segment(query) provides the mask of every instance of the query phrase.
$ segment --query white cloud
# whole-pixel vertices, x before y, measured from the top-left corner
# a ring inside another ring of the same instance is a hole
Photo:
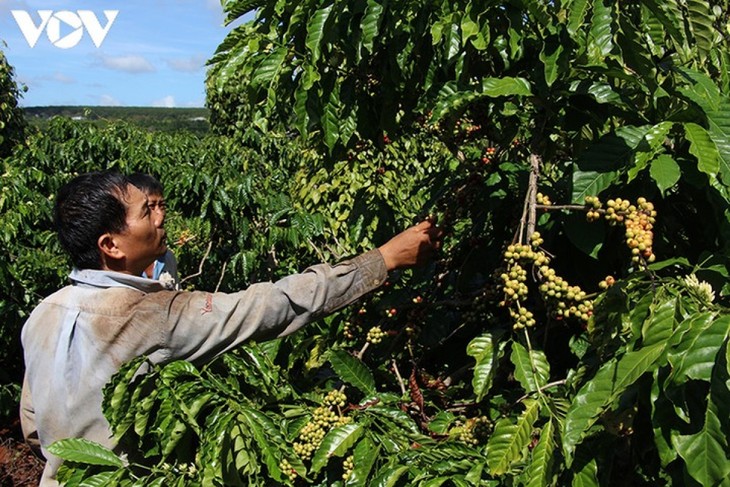
[[[187,58],[180,58],[168,60],[167,63],[170,68],[176,71],[187,72],[191,73],[200,71],[204,68],[206,60],[205,55],[197,54]]]
[[[176,106],[175,100],[173,96],[169,95],[162,98],[163,99],[156,100],[152,102],[152,106],[157,107],[161,107],[172,108]]]
[[[66,75],[65,74],[60,72],[57,72],[52,75],[51,79],[54,81],[59,82],[65,84],[71,84],[76,83],[76,79]]]
[[[103,66],[109,69],[131,73],[135,73],[156,72],[155,68],[148,60],[141,56],[133,55],[126,56],[119,56],[115,57],[111,56],[104,57],[100,57],[100,61]]]
[[[120,106],[123,104],[118,100],[111,95],[103,94],[99,97],[99,105],[102,106]]]

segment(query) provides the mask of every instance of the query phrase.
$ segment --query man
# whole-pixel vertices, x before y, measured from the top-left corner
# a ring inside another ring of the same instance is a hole
[[[141,173],[134,173],[128,177],[130,183],[144,193],[148,200],[149,208],[154,212],[158,212],[163,221],[166,215],[166,203],[164,197],[164,191],[162,183],[152,175]],[[164,254],[158,257],[142,274],[141,276],[162,281],[163,285],[171,289],[179,289],[179,280],[177,270],[177,261],[174,255],[169,249]]]
[[[288,335],[309,322],[345,306],[385,282],[389,270],[420,264],[439,243],[441,231],[428,221],[407,229],[380,247],[335,266],[321,264],[273,283],[257,283],[235,294],[165,290],[159,282],[141,277],[150,264],[166,251],[164,216],[151,210],[147,196],[118,173],[88,173],[75,178],[58,192],[54,215],[61,244],[71,257],[74,267],[70,277],[72,284],[44,299],[32,313],[21,332],[26,369],[21,401],[21,420],[25,437],[39,444],[47,462],[40,485],[57,485],[54,477],[62,460],[48,453],[47,447],[57,440],[74,437],[85,438],[113,448],[109,426],[102,413],[102,388],[123,363],[143,354],[156,364],[185,359],[197,364],[208,361],[248,340],[262,340]]]

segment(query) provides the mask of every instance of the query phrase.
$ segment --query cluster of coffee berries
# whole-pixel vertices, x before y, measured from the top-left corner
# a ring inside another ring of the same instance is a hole
[[[460,441],[471,446],[476,446],[486,441],[491,433],[493,428],[490,420],[485,416],[480,416],[480,417],[468,419],[462,428],[459,437]]]
[[[379,326],[373,326],[368,332],[366,339],[366,341],[373,344],[377,344],[381,342],[383,338],[386,334]]]
[[[333,408],[335,407],[342,408],[346,405],[347,399],[346,395],[342,392],[336,389],[329,392],[325,397],[323,401],[323,405]]]
[[[501,305],[510,305],[510,314],[514,321],[513,328],[516,330],[534,326],[536,322],[532,313],[520,305],[519,301],[523,300],[528,296],[527,275],[526,266],[545,266],[550,262],[550,258],[539,247],[544,241],[539,233],[535,232],[529,238],[530,244],[511,244],[504,253],[504,258],[508,271],[500,275],[504,290],[504,300]]]
[[[279,467],[285,475],[287,475],[290,481],[294,482],[298,475],[296,471],[291,465],[289,461],[284,457],[279,464]]]
[[[393,317],[397,314],[397,309],[393,307],[388,309],[387,309],[385,313],[388,318],[392,318]]]
[[[356,335],[360,328],[359,326],[349,321],[344,323],[343,332],[344,337],[349,340],[353,340],[356,336]]]
[[[463,318],[465,322],[472,323],[477,323],[482,318],[484,314],[489,308],[489,304],[491,301],[489,298],[491,293],[485,288],[484,290],[473,298],[471,308],[463,313]]]
[[[599,288],[603,289],[607,289],[615,284],[615,279],[613,276],[609,275],[599,282]]]
[[[601,216],[600,210],[602,206],[602,202],[600,200],[597,196],[586,196],[585,201],[587,209],[586,217],[589,222],[593,222],[598,220]]]
[[[533,248],[538,249],[544,242],[544,240],[539,232],[534,232],[530,237],[530,244]],[[529,251],[528,250],[527,255],[529,255]]]
[[[547,206],[551,206],[552,204],[550,198],[542,193],[537,193],[536,198],[536,203],[540,205]]]
[[[305,460],[309,460],[321,443],[328,430],[348,423],[352,420],[346,416],[339,415],[328,407],[324,406],[320,406],[313,411],[311,420],[301,429],[298,435],[298,441],[294,441],[293,448],[296,454]]]
[[[643,198],[638,198],[637,202],[638,208],[633,205],[630,206],[625,220],[625,234],[627,246],[631,249],[633,262],[639,262],[642,258],[647,262],[653,262],[656,257],[652,250],[653,242],[653,225],[655,221],[656,212],[652,203]]]
[[[506,301],[512,301],[526,296],[528,291],[526,283],[527,279],[527,271],[522,265],[536,265],[540,266],[549,263],[550,259],[543,251],[536,249],[544,242],[539,233],[535,232],[530,238],[531,244],[513,244],[508,247],[504,254],[504,259],[507,265],[507,272],[503,273],[500,277],[503,283]]]
[[[518,263],[511,264],[506,273],[501,274],[501,278],[503,282],[505,298],[505,302],[511,302],[526,297],[528,293],[528,288],[526,283],[527,279],[527,271]]]
[[[528,310],[524,307],[519,306],[517,310],[510,308],[510,316],[514,319],[513,329],[517,330],[519,329],[523,329],[526,327],[531,327],[535,325],[536,321],[532,312]]]
[[[347,481],[351,475],[354,468],[354,456],[350,455],[344,459],[342,464],[343,472],[342,477],[343,481]]]
[[[630,211],[631,204],[630,201],[619,198],[614,199],[609,199],[606,203],[607,206],[605,216],[606,221],[611,225],[615,225],[624,221],[626,213]]]
[[[537,231],[530,238],[531,244],[513,244],[508,247],[504,254],[504,259],[508,266],[515,264],[524,263],[542,265],[549,263],[550,260],[544,251],[538,250],[539,245],[543,244],[543,240]]]
[[[539,272],[543,282],[539,287],[540,292],[547,303],[553,309],[556,316],[562,318],[577,318],[587,322],[593,312],[593,301],[587,298],[587,294],[578,286],[572,286],[563,278],[557,275],[555,270],[546,265],[539,268]]]
[[[492,159],[496,153],[496,149],[495,148],[490,146],[486,148],[484,154],[481,159],[483,164],[487,165],[491,163]]]

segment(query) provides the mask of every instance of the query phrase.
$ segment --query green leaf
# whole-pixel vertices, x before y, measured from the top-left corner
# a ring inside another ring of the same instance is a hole
[[[664,345],[673,332],[676,321],[675,319],[676,297],[663,302],[656,306],[652,305],[650,317],[644,321],[642,328],[642,335],[643,339],[642,346],[647,347],[657,344]]]
[[[552,462],[554,457],[555,443],[553,421],[549,420],[542,428],[539,441],[532,452],[532,460],[527,466],[525,471],[526,487],[541,487],[551,485],[552,471]]]
[[[716,29],[713,25],[715,19],[710,9],[709,1],[705,0],[687,0],[688,15],[686,16],[689,22],[690,31],[692,32],[700,61],[704,61],[713,46],[716,33]]]
[[[364,431],[361,425],[354,423],[350,423],[334,428],[327,433],[313,456],[311,470],[315,473],[320,471],[327,463],[332,456],[343,456],[358,440]]]
[[[376,445],[369,437],[364,437],[355,447],[353,453],[353,459],[354,467],[352,472],[345,485],[349,487],[362,487],[367,485],[367,481],[380,452],[380,445]]]
[[[473,357],[476,361],[473,374],[472,385],[478,401],[481,401],[491,387],[494,375],[495,366],[498,358],[493,342],[494,336],[490,333],[486,333],[476,337],[467,345],[466,351],[467,355]]]
[[[719,109],[722,102],[722,94],[713,80],[705,74],[700,72],[685,68],[677,68],[684,78],[690,81],[691,86],[687,87],[679,87],[678,90],[689,99],[694,102],[707,112],[714,112]]]
[[[717,317],[713,314],[703,313],[692,317],[688,320],[690,325],[680,341],[668,354],[668,360],[672,367],[672,372],[669,379],[676,384],[683,383],[690,379],[709,381],[712,369],[721,346],[727,337],[730,329],[730,315]]]
[[[547,39],[543,44],[542,52],[540,52],[539,59],[543,62],[545,79],[548,86],[552,86],[558,77],[560,72],[559,59],[565,47],[556,40],[553,42],[547,42]]]
[[[719,156],[718,150],[707,131],[699,125],[691,122],[686,122],[684,125],[686,137],[690,143],[689,151],[697,160],[697,166],[700,171],[707,174],[714,179],[719,171],[720,167]]]
[[[482,79],[481,94],[491,97],[511,96],[515,95],[520,96],[528,96],[532,95],[531,87],[529,81],[524,78],[514,77],[493,78],[489,77]]]
[[[431,431],[437,434],[446,434],[456,418],[454,414],[448,411],[441,411],[435,415],[428,424],[429,431]]]
[[[572,202],[578,204],[584,204],[586,196],[597,195],[617,181],[620,173],[613,171],[607,172],[585,171],[579,171],[576,166],[573,175],[573,181]]]
[[[673,158],[666,154],[664,154],[659,156],[651,163],[650,174],[656,183],[662,194],[665,194],[667,190],[671,188],[679,181],[681,174],[679,166]]]
[[[94,465],[116,467],[123,467],[124,463],[114,452],[100,444],[85,439],[77,438],[58,440],[48,447],[49,452],[65,460]]]
[[[724,485],[730,474],[730,459],[728,455],[728,449],[727,430],[723,428],[723,420],[727,425],[727,418],[730,414],[730,391],[728,387],[727,356],[719,356],[713,368],[710,391],[707,400],[707,406],[702,429],[695,434],[672,436],[672,443],[678,453],[685,461],[687,472],[698,482],[702,485]],[[722,349],[726,348],[723,343]]]
[[[282,68],[288,50],[284,47],[277,47],[267,54],[254,70],[251,80],[252,87],[268,89],[275,82]]]
[[[587,46],[589,63],[600,66],[605,65],[605,59],[611,52],[613,48],[612,33],[612,20],[611,11],[609,7],[605,5],[604,0],[594,0],[593,5],[593,17],[592,17]]]
[[[628,182],[631,182],[639,173],[645,169],[649,162],[653,160],[657,155],[664,151],[664,146],[669,132],[673,126],[673,122],[662,122],[649,128],[645,132],[642,138],[638,142],[634,156],[634,165],[628,170]],[[659,185],[661,189],[661,183]]]
[[[431,117],[431,121],[438,121],[446,116],[457,112],[463,109],[470,104],[478,100],[488,97],[494,98],[496,97],[517,95],[518,96],[528,96],[532,93],[529,82],[523,78],[505,77],[503,78],[484,78],[479,86],[466,90],[461,90],[457,89],[456,83],[452,81],[445,84],[439,92],[433,110]]]
[[[539,402],[534,400],[528,400],[524,402],[526,408],[514,425],[510,418],[503,418],[496,423],[493,433],[487,444],[487,463],[489,467],[490,475],[499,476],[509,472],[510,466],[521,458],[522,452],[530,442],[533,426],[538,417],[539,411]]]
[[[418,427],[411,416],[397,407],[386,405],[378,405],[367,409],[367,413],[372,415],[389,419],[392,426],[392,423],[406,432],[418,435],[419,431]]]
[[[362,37],[361,42],[361,46],[364,51],[368,53],[372,53],[375,37],[377,36],[381,17],[384,10],[381,4],[374,0],[368,0],[366,9],[361,22]]]
[[[329,6],[317,10],[310,20],[307,26],[307,32],[305,44],[311,53],[311,57],[309,61],[313,64],[316,64],[320,57],[321,53],[321,43],[324,36],[326,24],[334,4],[330,4]]]
[[[115,485],[117,480],[113,477],[118,477],[122,471],[118,470],[116,471],[107,471],[99,473],[83,479],[83,480],[79,485],[79,487],[107,487]]]
[[[573,476],[572,487],[600,487],[601,485],[599,481],[598,468],[597,462],[595,456],[586,461],[578,463],[579,467]]]
[[[592,2],[589,0],[570,0],[566,2],[566,8],[568,11],[568,20],[567,29],[569,34],[573,36],[577,33],[583,23],[587,11]]]
[[[719,171],[722,181],[726,187],[730,185],[730,101],[724,99],[717,111],[707,111],[710,131],[709,129],[710,136],[718,150],[720,167]]]
[[[601,366],[595,376],[591,379],[578,391],[566,416],[563,426],[563,448],[568,466],[572,461],[572,456],[576,446],[586,435],[601,413],[622,393],[645,373],[653,369],[658,359],[664,353],[664,344],[660,344],[627,353],[619,359],[614,359]]]
[[[131,381],[137,374],[142,364],[146,361],[146,357],[141,356],[123,365],[112,377],[110,381],[104,388],[104,398],[102,408],[110,424],[114,424],[121,420],[124,413],[128,408],[132,393],[129,386]]]
[[[325,142],[329,150],[332,151],[340,138],[340,103],[338,90],[333,90],[330,94],[330,98],[324,109],[322,120],[322,127],[323,129]]]
[[[397,484],[401,476],[409,470],[409,466],[400,466],[387,464],[386,466],[378,471],[372,482],[372,487],[395,487]]]
[[[282,473],[279,466],[278,455],[279,445],[285,442],[285,441],[278,428],[265,414],[250,408],[242,408],[239,416],[239,420],[244,419],[246,424],[256,441],[257,451],[263,458],[270,473],[273,475]]]
[[[334,370],[341,379],[355,387],[367,395],[372,395],[376,393],[374,377],[371,372],[360,360],[343,350],[332,350],[329,355],[329,360]]]
[[[515,377],[528,394],[541,389],[548,382],[550,375],[550,367],[544,352],[539,350],[528,350],[518,342],[513,342],[512,349],[511,360],[515,367]]]

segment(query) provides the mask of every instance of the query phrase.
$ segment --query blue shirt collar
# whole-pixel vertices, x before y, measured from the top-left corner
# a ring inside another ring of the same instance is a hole
[[[118,272],[86,269],[81,270],[74,268],[69,276],[72,282],[77,285],[83,285],[100,288],[124,287],[138,290],[147,293],[162,291],[167,289],[160,283],[160,281]]]

